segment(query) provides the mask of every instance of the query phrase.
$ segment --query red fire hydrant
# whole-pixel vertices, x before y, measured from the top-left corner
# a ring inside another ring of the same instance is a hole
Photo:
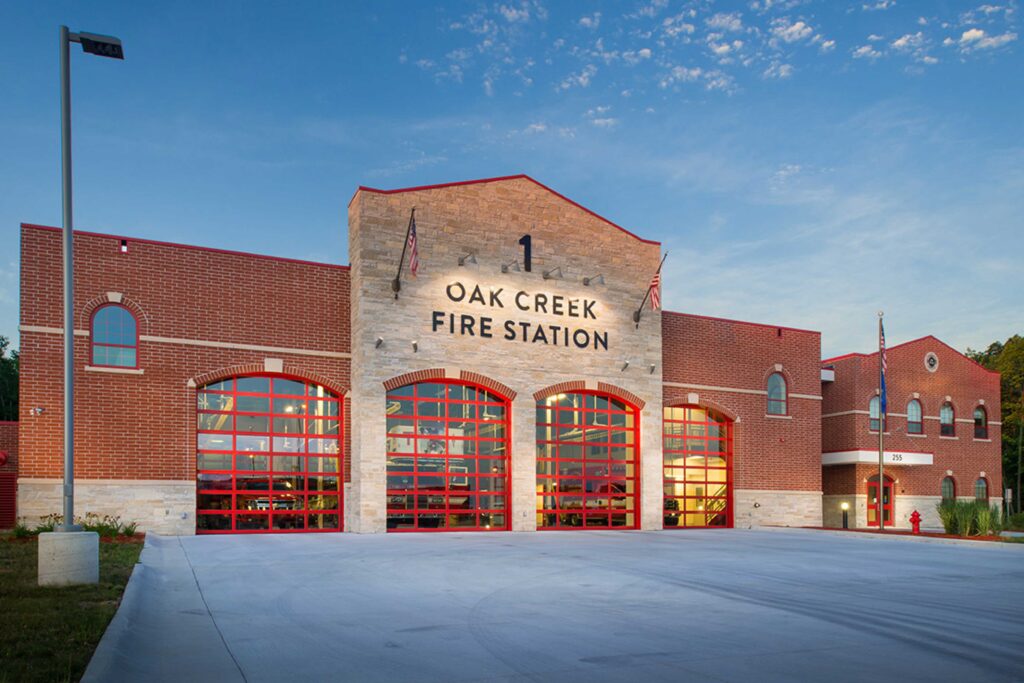
[[[916,535],[920,534],[920,527],[921,517],[920,513],[916,509],[911,514],[909,519],[912,525],[912,533]]]

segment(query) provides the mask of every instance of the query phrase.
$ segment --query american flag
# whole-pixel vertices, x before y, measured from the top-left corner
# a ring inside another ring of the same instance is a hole
[[[417,276],[419,264],[417,241],[417,230],[414,216],[411,216],[408,240],[408,249],[410,253],[409,264],[410,271],[413,277]]]
[[[880,372],[880,414],[887,414],[886,376],[887,370],[886,350],[884,328],[880,318],[879,323]]]
[[[655,273],[650,284],[650,298],[652,310],[657,310],[661,308],[660,297],[660,270]]]

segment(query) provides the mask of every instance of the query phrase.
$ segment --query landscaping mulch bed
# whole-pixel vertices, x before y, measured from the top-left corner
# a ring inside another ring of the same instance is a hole
[[[930,538],[938,538],[977,541],[1000,542],[1020,542],[1024,539],[1015,539],[1012,537],[990,535],[982,536],[971,536],[965,537],[960,535],[923,531],[919,534],[915,534],[911,531],[902,529],[880,531],[876,529],[847,529],[832,527],[806,527],[815,529],[833,531],[891,536],[914,536]]]
[[[144,534],[131,537],[102,538],[99,550],[100,582],[94,585],[53,588],[36,586],[38,549],[36,537],[16,538],[12,535],[0,536],[0,611],[3,627],[0,631],[0,683],[36,681],[79,681],[92,655],[120,602],[122,593],[141,552]]]

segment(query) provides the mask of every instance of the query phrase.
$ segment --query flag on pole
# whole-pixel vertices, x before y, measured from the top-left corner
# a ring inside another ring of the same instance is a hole
[[[661,308],[660,297],[660,268],[659,271],[655,273],[650,284],[650,301],[652,310],[657,310]]]
[[[417,231],[414,214],[411,221],[408,238],[408,248],[410,253],[409,264],[410,271],[413,277],[417,276],[419,264],[417,242]]]
[[[880,415],[887,414],[886,374],[887,370],[886,349],[884,329],[883,323],[880,318],[879,325],[880,369]]]

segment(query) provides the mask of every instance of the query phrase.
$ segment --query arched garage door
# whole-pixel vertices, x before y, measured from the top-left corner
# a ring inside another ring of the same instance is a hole
[[[509,401],[490,390],[465,381],[430,380],[388,390],[386,401],[387,429],[387,531],[479,531],[508,529],[509,447]]]
[[[341,439],[342,405],[338,396],[321,385],[294,378],[262,375],[228,378],[200,388],[197,393],[197,533],[338,531],[342,530],[342,443]]]

